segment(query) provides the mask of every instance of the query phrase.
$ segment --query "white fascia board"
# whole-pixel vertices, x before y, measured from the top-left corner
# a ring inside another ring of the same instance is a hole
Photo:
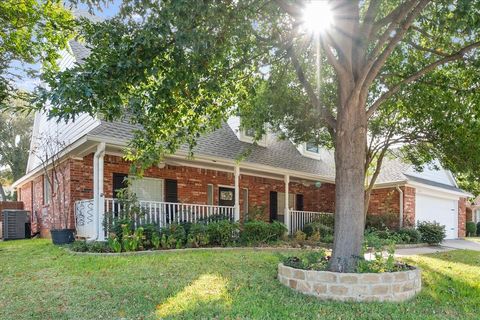
[[[442,198],[448,198],[457,199],[460,197],[464,197],[468,198],[473,196],[472,194],[465,192],[450,190],[417,182],[409,181],[407,185],[416,189],[416,193],[425,194],[436,196]]]

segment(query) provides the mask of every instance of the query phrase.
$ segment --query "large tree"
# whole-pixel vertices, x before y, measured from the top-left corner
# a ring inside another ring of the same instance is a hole
[[[80,113],[100,114],[111,121],[127,115],[129,120],[144,126],[131,143],[129,158],[147,167],[166,153],[174,152],[182,142],[194,146],[197,136],[217,127],[232,113],[241,114],[246,120],[244,124],[262,131],[266,122],[296,142],[315,140],[334,148],[336,169],[335,234],[331,270],[342,272],[352,271],[360,254],[363,236],[365,202],[387,149],[397,144],[406,146],[407,155],[418,163],[432,159],[432,151],[436,151],[444,163],[453,167],[462,164],[474,168],[480,161],[466,161],[464,144],[454,139],[466,134],[478,137],[478,104],[475,98],[477,88],[480,2],[463,0],[411,0],[329,1],[333,22],[329,29],[319,32],[306,28],[306,16],[312,17],[310,1],[264,0],[213,1],[168,0],[157,2],[125,0],[119,17],[99,23],[85,21],[82,35],[93,51],[83,64],[64,72],[46,77],[51,90],[43,92],[43,97],[51,101],[50,115],[68,120]],[[451,125],[446,125],[445,117],[452,117]],[[318,19],[322,19],[324,12],[318,12]]]

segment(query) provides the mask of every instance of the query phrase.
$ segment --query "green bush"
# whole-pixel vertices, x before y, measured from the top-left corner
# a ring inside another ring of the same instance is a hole
[[[254,220],[244,223],[242,232],[241,233],[241,238],[243,242],[248,244],[267,243],[280,240],[284,236],[287,231],[287,229],[285,225],[277,221],[269,223],[262,221],[252,221]]]
[[[141,226],[143,229],[145,239],[144,244],[145,247],[149,248],[153,247],[152,241],[154,237],[159,237],[160,231],[160,227],[156,224],[150,223],[152,224],[145,224]]]
[[[111,251],[107,243],[105,242],[96,241],[92,242],[80,241],[76,241],[71,244],[70,243],[70,248],[72,251],[79,252],[87,252],[102,253],[111,252]]]
[[[466,225],[466,230],[467,236],[475,236],[476,234],[477,228],[475,223],[473,222],[467,222]]]
[[[221,220],[216,222],[212,222],[207,225],[207,231],[208,237],[210,244],[215,245],[226,246],[234,243],[237,241],[239,232],[239,227],[237,223],[230,222],[229,220]]]
[[[183,248],[186,242],[187,236],[184,227],[180,224],[173,223],[161,229],[160,234],[161,232],[161,244],[162,248]]]
[[[314,251],[306,253],[296,256],[291,256],[283,257],[282,261],[285,266],[287,266],[298,269],[323,271],[327,269],[329,261],[326,254],[324,250]]]
[[[333,236],[333,228],[318,221],[314,221],[305,225],[302,231],[309,237],[311,237],[315,232],[319,232],[321,240],[322,241],[330,236]],[[331,221],[327,221],[327,223],[331,223]]]
[[[479,235],[480,237],[480,222],[478,222],[476,227],[477,227],[476,233],[478,237]]]
[[[366,221],[366,227],[369,228],[374,228],[378,230],[393,229],[398,225],[399,218],[397,213],[384,213],[382,214],[367,214]]]
[[[201,224],[195,223],[197,224],[191,224],[189,230],[187,237],[187,246],[190,247],[195,248],[205,246],[209,244],[209,239],[207,231],[207,227],[205,224]]]
[[[417,224],[417,229],[421,234],[422,243],[423,242],[430,244],[437,244],[441,243],[446,236],[445,226],[440,224],[436,222],[428,222],[424,221]]]
[[[416,229],[410,228],[404,228],[400,229],[396,232],[401,240],[401,243],[412,244],[420,243],[422,238],[422,236],[420,232]]]

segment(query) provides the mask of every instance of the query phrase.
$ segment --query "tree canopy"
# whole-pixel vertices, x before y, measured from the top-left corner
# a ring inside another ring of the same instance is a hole
[[[27,75],[32,75],[37,71],[29,65],[37,63],[42,64],[44,69],[55,68],[56,60],[59,56],[59,49],[64,48],[69,38],[73,35],[74,27],[74,21],[71,12],[63,7],[61,0],[1,0],[0,5],[0,107],[7,108],[9,99],[25,95],[15,89],[14,81],[20,81]]]
[[[161,2],[124,0],[120,16],[100,23],[84,20],[81,35],[93,51],[83,64],[57,74],[47,74],[45,79],[52,90],[44,90],[39,105],[50,99],[52,117],[70,119],[84,112],[114,120],[124,117],[144,127],[131,143],[129,158],[147,166],[186,143],[193,146],[200,135],[216,128],[231,114],[242,115],[242,125],[256,128],[259,136],[266,125],[296,142],[314,141],[335,148],[336,176],[336,210],[334,256],[331,268],[336,271],[352,270],[360,251],[363,234],[363,209],[365,182],[368,190],[375,181],[366,179],[366,174],[373,163],[378,170],[389,148],[400,145],[408,157],[418,165],[437,156],[446,167],[461,171],[478,170],[480,163],[475,143],[479,136],[477,95],[479,63],[480,2],[464,0],[409,0],[329,1],[333,18],[332,28],[320,33],[306,29],[304,17],[310,1],[265,0],[211,1],[166,0]]]

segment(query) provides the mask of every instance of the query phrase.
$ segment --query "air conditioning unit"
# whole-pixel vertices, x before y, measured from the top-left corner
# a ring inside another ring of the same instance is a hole
[[[25,239],[26,237],[26,224],[28,224],[28,211],[20,210],[14,210],[6,209],[2,211],[3,224],[2,222],[3,236],[4,240]]]

